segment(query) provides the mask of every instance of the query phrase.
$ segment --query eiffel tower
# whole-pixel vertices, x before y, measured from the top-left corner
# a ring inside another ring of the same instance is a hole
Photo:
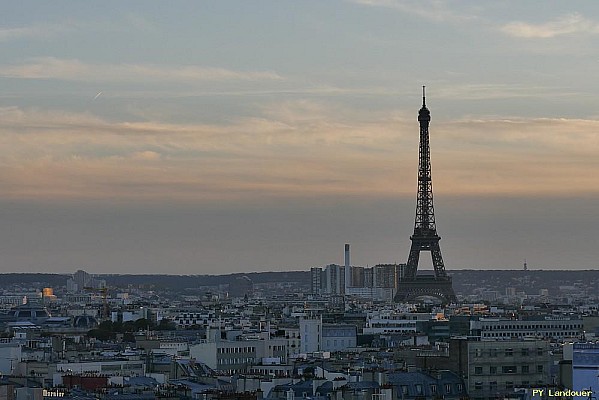
[[[431,296],[439,299],[444,303],[455,302],[456,298],[452,285],[451,278],[446,273],[439,243],[440,237],[437,233],[434,211],[430,157],[429,133],[430,113],[426,106],[425,97],[425,88],[423,85],[423,103],[418,116],[420,131],[418,182],[417,202],[414,232],[411,238],[411,247],[407,263],[397,281],[397,292],[395,298],[395,302],[405,302],[412,301],[421,296]],[[430,251],[435,275],[418,275],[417,271],[421,251]]]

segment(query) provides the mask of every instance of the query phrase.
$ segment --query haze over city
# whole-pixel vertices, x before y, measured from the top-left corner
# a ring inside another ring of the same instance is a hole
[[[352,265],[406,262],[413,228],[418,160],[418,110],[421,105],[421,85],[427,85],[427,105],[431,112],[431,156],[437,226],[447,269],[521,269],[525,259],[529,269],[596,269],[599,183],[598,85],[599,5],[589,1],[417,2],[393,0],[342,0],[325,2],[261,1],[176,2],[140,1],[89,3],[70,1],[37,2],[25,1],[2,3],[0,86],[0,272],[71,272],[81,268],[94,273],[134,273],[205,274],[277,270],[298,270],[343,261],[343,243],[352,243]]]

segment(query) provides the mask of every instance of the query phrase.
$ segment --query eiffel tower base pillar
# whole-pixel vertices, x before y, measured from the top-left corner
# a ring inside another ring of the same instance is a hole
[[[455,295],[450,277],[439,278],[431,277],[416,276],[414,279],[405,279],[398,281],[396,294],[394,300],[396,302],[414,302],[417,298],[425,296],[433,297],[439,299],[444,304],[454,303],[458,301]]]

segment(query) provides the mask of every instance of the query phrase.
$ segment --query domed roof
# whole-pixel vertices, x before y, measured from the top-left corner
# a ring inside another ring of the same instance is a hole
[[[89,315],[82,315],[74,318],[73,322],[73,326],[76,328],[92,328],[97,326],[98,325],[98,321],[93,316]]]
[[[35,304],[28,303],[13,308],[9,311],[9,315],[16,319],[18,321],[28,321],[45,320],[51,316],[45,307],[40,306]]]

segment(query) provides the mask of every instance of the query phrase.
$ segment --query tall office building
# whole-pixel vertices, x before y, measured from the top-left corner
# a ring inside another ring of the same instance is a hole
[[[92,277],[90,274],[85,271],[81,270],[77,270],[73,275],[73,279],[74,281],[77,285],[79,289],[80,290],[81,290],[86,287],[88,287]]]
[[[325,271],[325,275],[326,285],[325,293],[330,294],[335,294],[339,295],[345,293],[345,268],[342,266],[334,264],[326,265]]]
[[[311,294],[315,295],[319,295],[322,294],[323,290],[323,285],[322,278],[323,272],[322,268],[318,267],[312,267],[310,271],[311,277]]]

